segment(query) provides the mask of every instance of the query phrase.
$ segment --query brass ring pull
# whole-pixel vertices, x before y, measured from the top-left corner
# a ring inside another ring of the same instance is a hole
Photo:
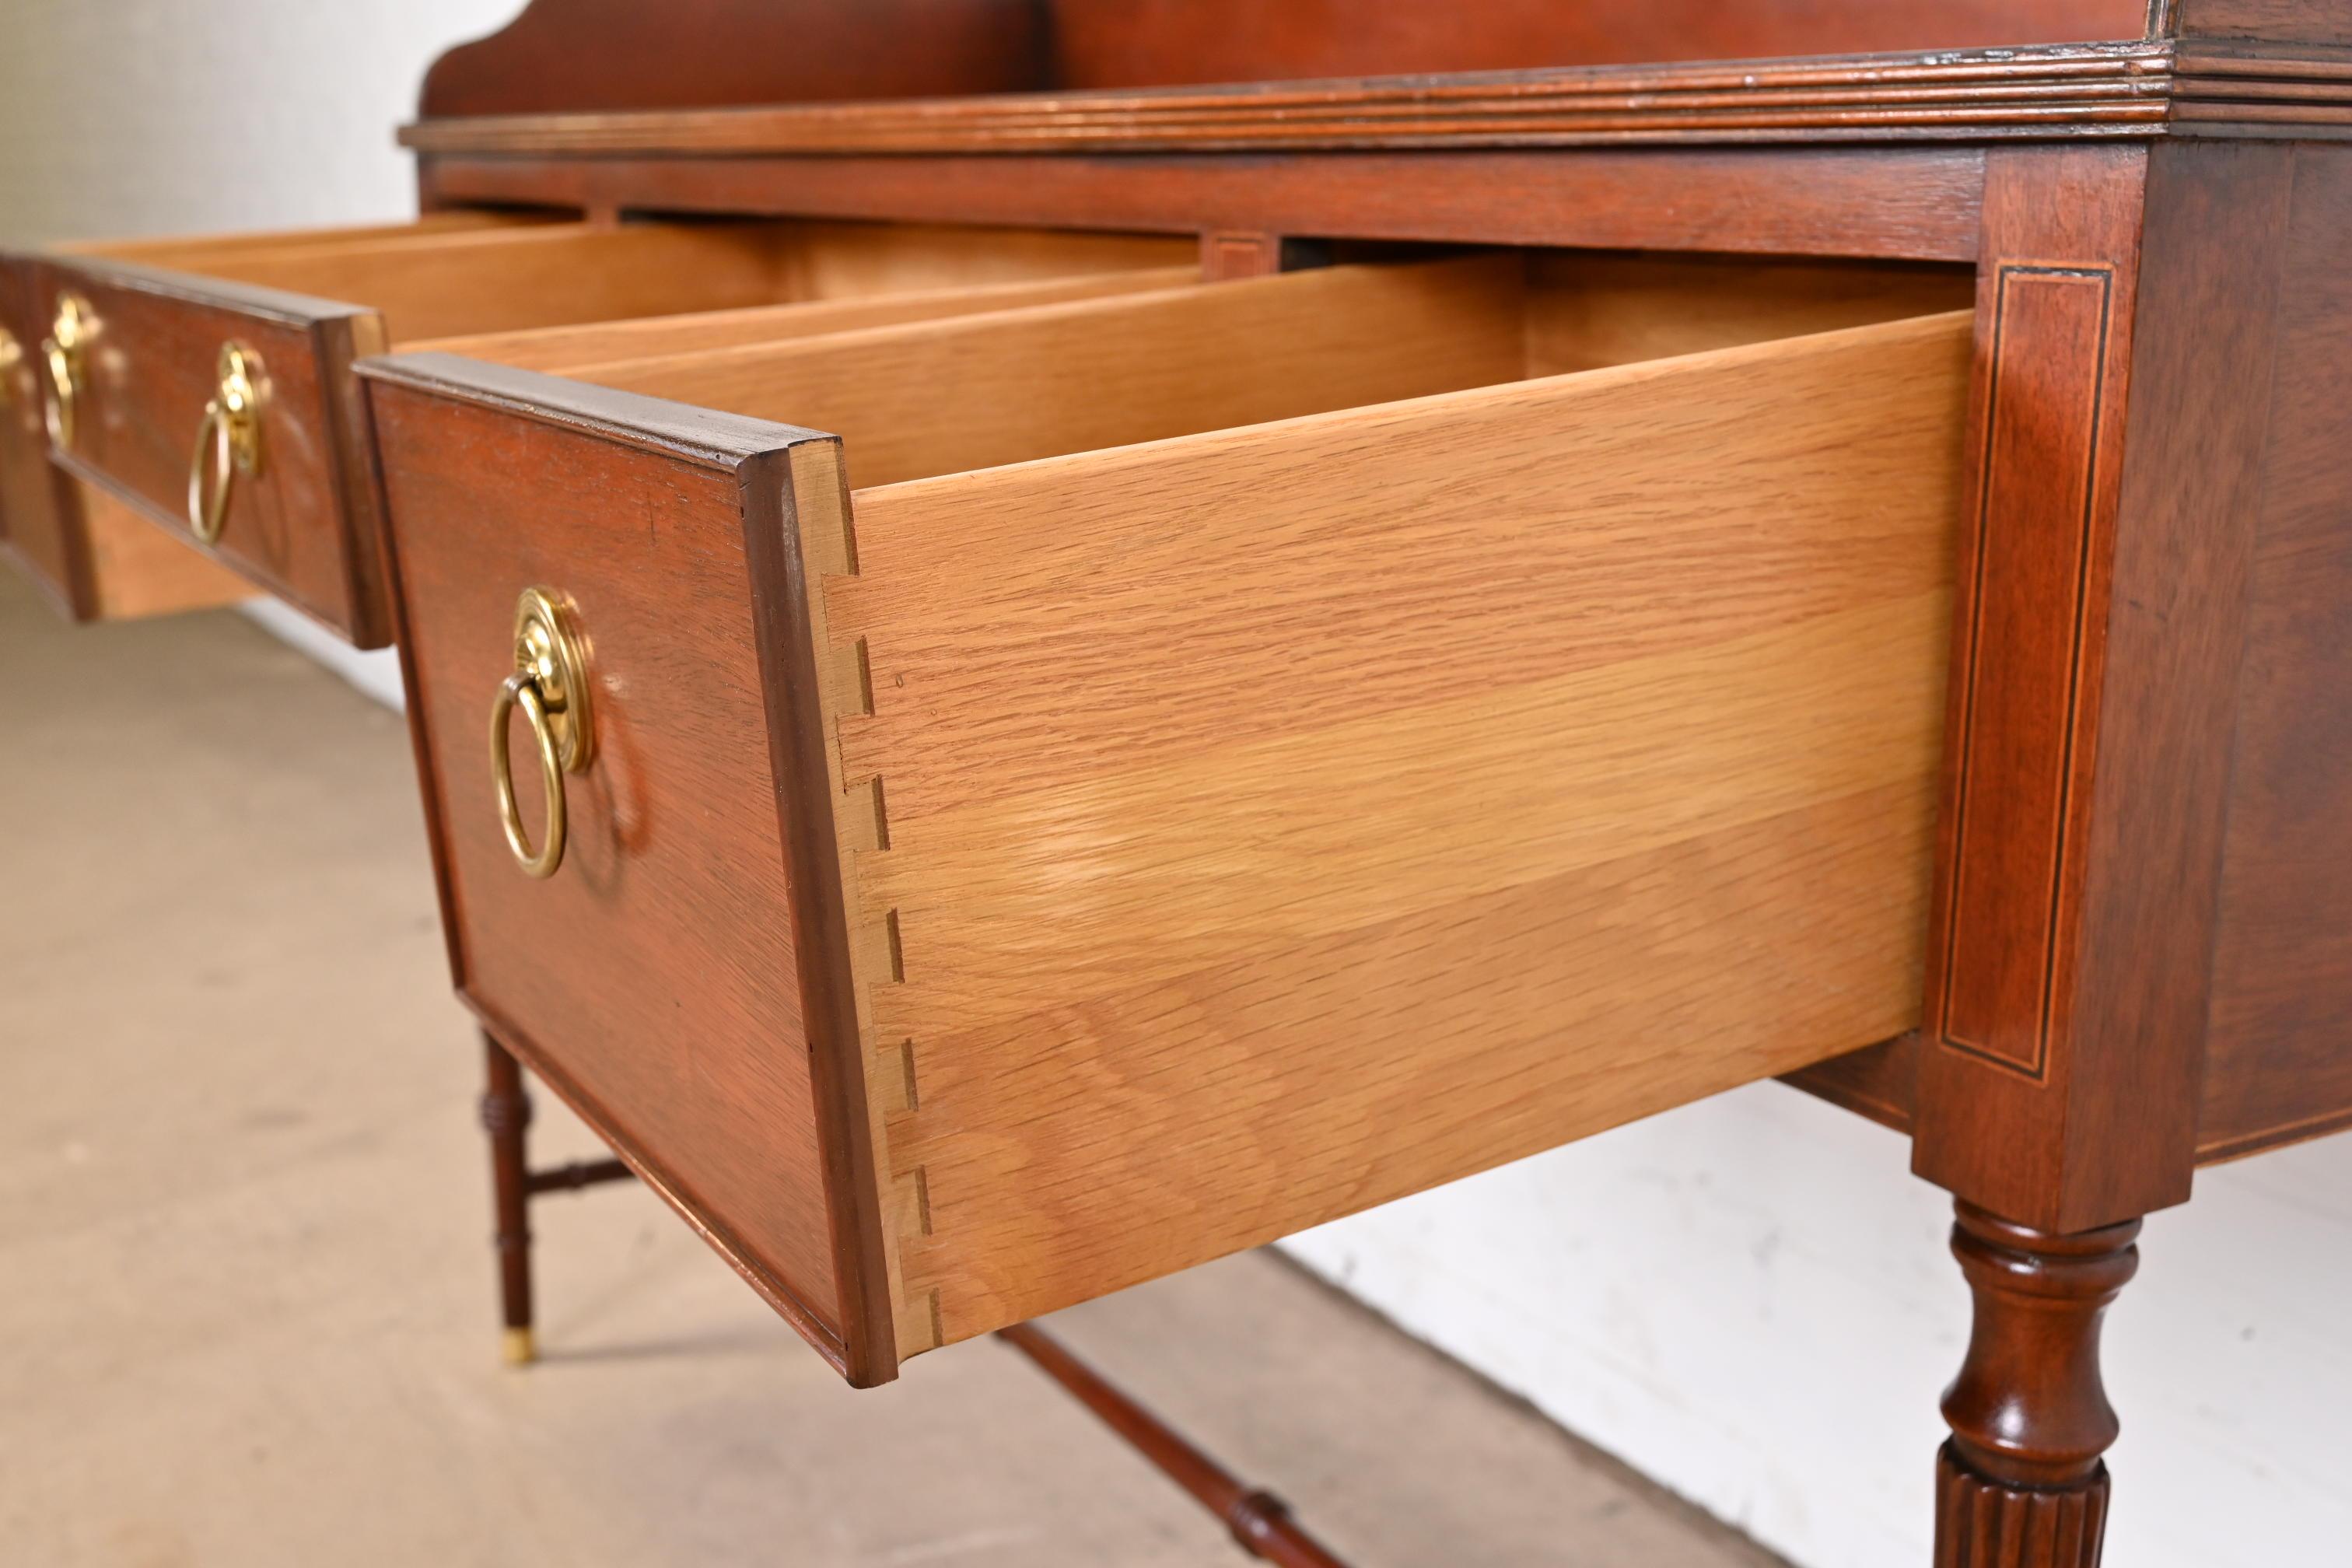
[[[12,408],[16,403],[19,374],[24,366],[25,356],[19,341],[4,327],[0,327],[0,409]]]
[[[217,391],[206,406],[199,425],[187,485],[186,515],[192,532],[203,543],[215,543],[224,529],[235,478],[259,476],[262,460],[260,415],[265,385],[259,356],[251,350],[232,342],[223,346],[219,361]]]
[[[515,626],[515,669],[501,685],[493,704],[488,732],[492,776],[501,824],[509,847],[526,874],[542,879],[552,876],[562,864],[568,836],[568,808],[564,773],[583,772],[593,757],[593,739],[585,642],[575,630],[570,600],[551,589],[527,589],[518,605]],[[543,784],[546,820],[543,845],[534,851],[522,823],[512,775],[509,728],[516,709],[520,708],[532,736]]]
[[[53,447],[68,450],[74,443],[78,394],[87,346],[95,331],[96,319],[87,300],[69,292],[59,299],[51,335],[41,344],[50,383],[44,406],[44,420]]]
[[[501,822],[509,846],[526,873],[535,879],[551,878],[562,864],[567,836],[567,802],[560,749],[549,724],[549,715],[531,677],[519,670],[501,684],[491,715],[491,763]],[[544,847],[533,851],[523,826],[514,788],[507,732],[512,711],[520,706],[535,742],[544,789],[546,825]]]
[[[45,425],[52,445],[60,449],[70,449],[74,437],[75,377],[70,356],[55,339],[46,341],[43,346],[50,382],[50,394],[44,405]]]

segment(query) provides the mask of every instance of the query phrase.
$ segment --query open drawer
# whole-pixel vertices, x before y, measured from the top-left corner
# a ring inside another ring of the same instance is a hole
[[[241,579],[146,522],[111,497],[80,483],[48,462],[35,355],[26,353],[16,328],[26,312],[16,292],[24,276],[0,266],[0,549],[70,617],[84,619],[155,614],[234,603],[253,592]],[[78,520],[70,531],[55,526],[59,515]]]
[[[68,471],[199,543],[249,579],[362,647],[388,637],[373,479],[360,438],[351,362],[390,346],[464,335],[470,353],[537,364],[692,348],[716,329],[740,342],[803,328],[759,323],[814,301],[849,318],[903,319],[967,308],[952,297],[972,288],[1055,288],[1194,259],[1188,241],[1013,231],[778,222],[593,225],[464,213],[388,228],[130,244],[6,259],[5,356],[14,344],[19,413],[28,376],[43,418],[12,421],[0,460],[12,476],[37,468],[45,451]],[[31,566],[97,558],[77,491],[10,479],[5,526]],[[109,585],[49,576],[49,586],[78,615],[102,613]]]
[[[1752,269],[1543,262],[1510,256],[1321,272],[908,325],[553,377],[430,353],[362,365],[379,448],[412,718],[457,985],[475,1010],[855,1381],[883,1380],[901,1359],[1902,1032],[1916,1021],[1969,329],[1964,276],[1774,306]],[[1848,320],[1877,323],[1623,365],[1629,348],[1700,349]]]

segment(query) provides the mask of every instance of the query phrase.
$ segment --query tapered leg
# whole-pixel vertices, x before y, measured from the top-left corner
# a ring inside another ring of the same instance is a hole
[[[532,1110],[518,1061],[499,1042],[485,1033],[486,1084],[479,1112],[490,1143],[496,1233],[495,1244],[499,1264],[505,1358],[509,1364],[527,1364],[536,1357],[533,1327],[525,1135]]]
[[[2051,1235],[2013,1224],[1961,1202],[1951,1244],[1974,1297],[1973,1330],[1964,1364],[1941,1405],[1953,1435],[1938,1455],[1936,1568],[2098,1568],[2110,1482],[2102,1457],[2120,1429],[2103,1386],[2099,1360],[2100,1320],[2137,1268],[2137,1220],[2072,1236]]]

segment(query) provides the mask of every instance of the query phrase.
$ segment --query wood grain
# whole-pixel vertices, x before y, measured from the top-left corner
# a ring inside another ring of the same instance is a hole
[[[65,242],[45,247],[53,254],[92,257],[200,270],[206,261],[220,261],[252,253],[319,246],[341,246],[506,228],[524,225],[564,222],[572,214],[461,207],[380,225],[323,226]]]
[[[1916,1094],[1917,1059],[1921,1042],[1915,1032],[1784,1075],[1785,1082],[1906,1136],[1912,1131]]]
[[[1146,268],[1198,266],[1190,237],[910,223],[829,223],[803,220],[791,225],[781,253],[781,269],[789,300],[835,300],[927,289],[1060,279]]]
[[[963,314],[1178,288],[1199,278],[1199,268],[1177,267],[1098,273],[1042,280],[938,288],[718,311],[698,312],[420,342],[405,347],[492,361],[519,368],[572,374],[620,362],[747,349],[782,342]]]
[[[422,121],[403,131],[404,144],[427,153],[529,155],[772,155],[803,153],[993,153],[1044,150],[1105,153],[1562,146],[1623,142],[1681,142],[2163,134],[2171,118],[2172,45],[2137,40],[2124,42],[1965,52],[1839,50],[1834,58],[1762,58],[1694,55],[1686,47],[1648,58],[1680,62],[1465,72],[1423,61],[1394,75],[1338,69],[1306,80],[1219,78],[1231,85],[1136,88],[871,102],[778,103],[688,110],[520,115]],[[2273,105],[2289,121],[2326,121],[2298,98]],[[2207,105],[2226,120],[2229,98]]]
[[[81,510],[90,553],[90,572],[96,597],[93,619],[121,620],[217,607],[254,598],[257,590],[249,582],[95,489],[83,486]]]
[[[365,307],[382,316],[390,342],[614,318],[772,303],[783,299],[786,229],[768,224],[548,226],[269,250],[205,261],[205,276]]]
[[[2100,342],[2068,326],[2003,415],[1987,386],[1972,466],[1985,473],[1963,574],[1956,654],[1953,788],[1947,793],[1947,866],[1931,955],[1929,1047],[1921,1060],[1914,1166],[1967,1200],[2058,1235],[2123,1222],[2188,1197],[2193,1169],[2247,594],[2269,431],[2281,236],[2288,209],[2293,153],[2282,146],[2168,144],[2148,150],[2145,167],[2079,151],[2034,164],[1997,162],[1987,209],[1988,279],[2024,268],[2111,273],[2137,301]],[[2085,440],[2089,385],[2104,376],[2099,436]],[[2063,528],[2053,495],[2084,502]],[[1999,435],[2003,420],[2019,420],[2014,445]],[[2087,458],[2095,482],[2069,479]],[[1957,788],[1973,774],[1990,795]]]
[[[564,365],[564,374],[605,386],[833,430],[848,437],[856,482],[873,485],[1521,378],[1664,357],[1929,312],[1966,302],[1970,281],[1951,270],[1863,264],[1800,264],[1508,255],[1432,264],[1333,267],[1209,291],[1104,289],[1107,297],[1055,310],[1024,309],[604,364]],[[951,376],[966,397],[950,405],[932,390]],[[984,294],[945,302],[987,303]]]
[[[1040,84],[1046,59],[1045,16],[1028,0],[674,0],[651,7],[637,0],[536,0],[499,32],[445,52],[425,74],[421,111],[432,115],[832,99],[920,97],[942,93],[1011,90]]]
[[[527,341],[514,330],[588,322],[537,347],[560,355],[586,343],[617,354],[631,336],[600,337],[604,321],[798,299],[846,300],[899,290],[932,289],[929,303],[883,314],[934,315],[966,307],[936,292],[943,282],[986,284],[1070,274],[1119,276],[1150,263],[1192,260],[1187,241],[1131,237],[827,223],[699,225],[469,224],[436,220],[417,226],[284,236],[269,241],[125,247],[138,263],[91,251],[43,263],[42,308],[69,287],[99,306],[101,340],[69,468],[184,535],[187,465],[225,342],[257,350],[268,374],[261,473],[237,482],[215,552],[256,583],[360,647],[381,646],[390,636],[380,572],[380,533],[349,368],[353,360],[422,331],[503,332],[466,345],[489,354]],[[680,342],[715,331],[778,335],[842,324],[737,313],[690,316]],[[67,534],[84,526],[68,519],[26,533]],[[114,556],[118,569],[172,556]],[[94,589],[69,594],[95,614]],[[168,598],[185,586],[164,583],[155,590]],[[639,320],[638,336],[660,330]]]
[[[856,493],[853,574],[824,584],[833,681],[845,797],[882,803],[872,849],[851,859],[874,1099],[886,1106],[888,1167],[919,1196],[901,1235],[902,1322],[936,1290],[940,1332],[950,1341],[1318,1222],[1698,1095],[1896,1034],[1915,1021],[1950,544],[1966,348],[1964,318],[1945,317]]]
[[[446,53],[426,76],[420,110],[425,117],[826,100],[893,100],[961,93],[1505,68],[1684,58],[1720,59],[1859,53],[1883,49],[1955,49],[2140,37],[2146,12],[2140,0],[1763,0],[1731,7],[1706,0],[1674,0],[1636,11],[1588,0],[1492,0],[1440,13],[1414,0],[1370,0],[1339,7],[1321,0],[880,0],[849,6],[818,0],[676,0],[654,13],[627,0],[537,0],[501,33]]]
[[[2063,1161],[2050,1150],[2027,1162],[2010,1144],[2031,1123],[2063,1137],[2065,1075],[2070,1071],[2076,922],[2103,670],[2109,572],[2126,413],[2146,154],[2135,148],[1990,161],[1968,478],[1969,496],[1956,604],[1952,688],[1926,1029],[1915,1128],[1915,1169],[1973,1201],[2055,1233],[2075,1228],[2056,1218]]]
[[[1936,1568],[2099,1568],[2111,1491],[2103,1455],[2121,1431],[2104,1385],[2100,1359],[2101,1319],[2137,1271],[2138,1220],[2067,1236],[2050,1235],[2000,1218],[1963,1201],[1958,1205],[1951,1246],[1974,1299],[1972,1327],[1966,1358],[1941,1404],[1952,1435],[1937,1456]]]
[[[429,155],[419,162],[430,202],[545,202],[652,210],[1046,225],[1101,229],[1262,232],[1362,239],[1975,260],[1984,156],[1972,146],[1916,145],[1840,149],[1787,147],[1766,158],[1725,149],[1586,149],[1570,158],[1538,152],[1282,154],[1129,159],[1035,154],[662,158]]]
[[[1177,87],[1153,84],[877,102],[769,102],[694,110],[513,115],[420,122],[403,133],[409,145],[429,154],[536,156],[1014,153],[1028,151],[1181,153],[1849,141],[2169,138],[2340,139],[2352,133],[2352,67],[2326,36],[2344,30],[2305,8],[2262,24],[2277,40],[2197,35],[2042,47],[1862,53],[1773,59],[1664,52],[1644,62],[1563,68],[1436,71],[1426,62],[1395,73],[1323,72],[1288,80],[1262,63],[1247,73]]]
[[[2352,7],[2340,0],[2165,0],[2166,20],[2170,30],[2179,37],[2331,45],[2352,45]]]
[[[2074,787],[2087,771],[2099,685],[2105,559],[2124,402],[2115,375],[2126,362],[2130,279],[2110,260],[2043,263],[2004,258],[1985,285],[1992,292],[1979,527],[1974,531],[1972,635],[1955,660],[1970,673],[1956,735],[1958,781],[1952,807],[1955,878],[1939,963],[1938,1026],[1945,1042],[2042,1077],[2070,975],[2060,923],[2070,840],[2084,832],[2089,793]],[[2048,656],[2027,670],[2011,650],[2021,641],[2055,633]]]
[[[1333,5],[1326,0],[1055,0],[1055,84],[1107,87],[1453,71],[1685,59],[1750,59],[1896,49],[1956,49],[2139,37],[2146,15],[2137,0],[1756,0],[1732,6],[1712,0],[1667,0],[1636,8],[1589,0],[1484,0],[1473,6],[1434,7],[1404,0]]]
[[[1528,374],[1540,377],[1969,308],[1973,300],[1974,269],[1952,267],[1769,260],[1766,258],[1619,256],[1565,251],[1543,253],[1529,258]]]
[[[2341,345],[2352,325],[2352,282],[2341,262],[2352,237],[2352,160],[2333,148],[2297,149],[2286,225],[2279,244],[2275,358],[2265,391],[2270,417],[2260,479],[2260,530],[2248,572],[2244,661],[2237,682],[2235,745],[2212,970],[2210,1037],[2198,1130],[2200,1159],[2230,1158],[2352,1124],[2352,957],[2343,935],[2352,928],[2352,879],[2339,874],[2352,854],[2352,815],[2346,811],[2346,780],[2352,777],[2352,523],[2344,500],[2352,489],[2340,419],[2347,391]]]
[[[1509,380],[1524,373],[1522,263],[1501,257],[1402,268],[1339,268],[1265,279],[986,314],[730,351],[585,369],[575,374],[604,386],[832,431],[845,437],[853,484],[878,484]]]
[[[79,480],[49,465],[37,448],[0,443],[0,513],[13,513],[22,525],[14,532],[0,531],[0,553],[5,553],[44,594],[59,615],[76,622],[124,620],[217,607],[250,599],[256,590],[245,580],[162,531],[108,492]]]
[[[608,0],[539,0],[502,33],[448,53],[429,75],[422,109],[426,115],[635,106],[904,98],[946,93],[1475,70],[1680,58],[1718,59],[1858,53],[1885,48],[1951,49],[2139,37],[2146,15],[2141,0],[1766,0],[1733,8],[1700,0],[1673,0],[1636,14],[1590,0],[1491,0],[1442,17],[1411,0],[1370,0],[1341,7],[1321,0],[901,0],[857,6],[760,0],[698,0],[668,7],[656,26],[635,7]]]
[[[364,306],[384,317],[389,341],[404,345],[425,339],[521,332],[538,329],[918,290],[1034,280],[1187,263],[1191,247],[1179,239],[1018,229],[840,223],[592,224],[453,224],[436,218],[421,224],[289,235],[269,242],[162,242],[85,247],[78,253]]]

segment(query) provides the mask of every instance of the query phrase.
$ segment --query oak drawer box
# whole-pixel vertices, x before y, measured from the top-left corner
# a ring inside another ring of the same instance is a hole
[[[903,1358],[1904,1031],[1916,1022],[1969,328],[1934,289],[1846,305],[1851,329],[1622,365],[1577,328],[1623,267],[1578,280],[1508,257],[1322,272],[886,328],[562,379],[430,353],[366,363],[414,722],[457,983],[469,1003],[855,1380],[886,1379]],[[1837,322],[1761,308],[1717,341]],[[1653,302],[1655,343],[1712,316]]]
[[[39,384],[47,435],[11,433],[10,471],[36,463],[44,445],[64,468],[205,546],[251,581],[362,647],[388,639],[373,474],[359,433],[352,361],[388,346],[465,335],[474,354],[545,364],[669,352],[700,343],[710,331],[757,336],[761,315],[789,318],[795,303],[900,304],[903,314],[939,313],[938,290],[1129,271],[1187,258],[1180,241],[984,230],[786,223],[623,224],[498,220],[468,214],[395,228],[125,245],[8,261],[21,301],[11,335]],[[70,491],[44,507],[11,494],[9,531],[46,540],[21,552],[71,606],[95,614],[94,590],[58,580],[84,524]]]

